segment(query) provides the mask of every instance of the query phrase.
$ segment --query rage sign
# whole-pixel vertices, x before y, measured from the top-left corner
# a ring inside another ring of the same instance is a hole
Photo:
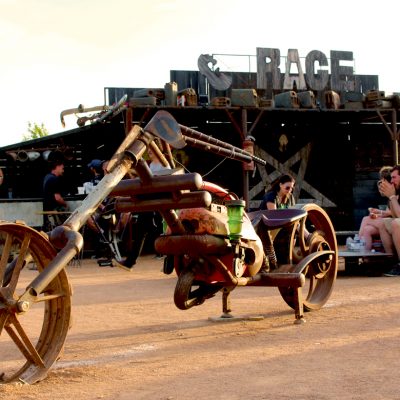
[[[208,80],[211,86],[217,90],[228,90],[232,83],[232,77],[220,72],[219,68],[212,70],[208,64],[216,65],[217,61],[209,54],[201,54],[198,59],[198,66],[200,73],[204,75]]]
[[[355,91],[355,78],[353,67],[342,65],[342,61],[349,63],[354,62],[352,52],[344,51],[330,51],[330,74],[328,70],[329,66],[328,58],[323,52],[316,50],[309,52],[305,59],[305,75],[303,69],[297,49],[289,49],[287,54],[286,61],[284,78],[282,83],[280,66],[281,58],[279,49],[267,48],[257,48],[257,89],[292,90],[295,81],[298,90],[310,90],[320,91],[328,88],[335,91]],[[213,71],[210,66],[214,67],[218,62],[210,55],[206,54],[202,54],[198,59],[199,72],[205,76],[212,87],[218,90],[228,90],[232,83],[232,77],[221,72],[218,67]],[[290,73],[293,66],[297,68],[297,73]]]

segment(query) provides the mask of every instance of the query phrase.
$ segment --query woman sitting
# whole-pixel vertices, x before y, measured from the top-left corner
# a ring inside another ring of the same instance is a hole
[[[295,206],[295,200],[292,192],[295,185],[295,180],[291,175],[287,174],[283,174],[272,183],[270,190],[268,190],[264,196],[260,206],[261,210],[285,209],[291,206]]]

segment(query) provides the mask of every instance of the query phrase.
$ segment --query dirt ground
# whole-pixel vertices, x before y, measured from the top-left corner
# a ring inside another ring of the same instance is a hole
[[[93,260],[84,260],[81,267],[68,267],[68,273],[74,289],[73,302],[74,323],[68,335],[63,356],[51,369],[46,379],[33,385],[10,384],[0,386],[0,399],[14,400],[127,399],[178,400],[190,398],[196,399],[361,399],[365,400],[398,399],[400,371],[400,278],[347,276],[339,274],[332,296],[324,308],[319,311],[306,314],[306,324],[294,325],[294,313],[284,302],[276,288],[245,287],[236,289],[232,295],[233,315],[247,317],[262,316],[262,319],[255,318],[226,322],[214,322],[208,318],[221,316],[221,294],[187,311],[178,310],[173,303],[173,294],[176,282],[175,274],[165,275],[161,272],[162,262],[149,255],[142,257],[132,273],[115,268],[99,267]]]

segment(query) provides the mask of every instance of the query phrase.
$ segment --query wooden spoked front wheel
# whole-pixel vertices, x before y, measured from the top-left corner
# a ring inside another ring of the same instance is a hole
[[[62,350],[70,324],[71,312],[71,292],[66,272],[62,270],[44,290],[34,296],[34,301],[20,301],[21,296],[32,281],[44,270],[56,255],[56,251],[45,236],[31,228],[21,224],[13,223],[0,223],[0,247],[1,251],[0,266],[0,352],[1,356],[0,373],[0,383],[19,381],[31,384],[46,377],[48,370],[58,358]]]

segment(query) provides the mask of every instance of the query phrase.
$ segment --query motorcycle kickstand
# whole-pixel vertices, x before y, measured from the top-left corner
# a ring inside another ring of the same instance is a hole
[[[223,312],[221,316],[221,318],[234,318],[230,311],[232,311],[231,306],[230,295],[232,291],[235,288],[231,287],[224,287],[222,291],[222,304]]]

